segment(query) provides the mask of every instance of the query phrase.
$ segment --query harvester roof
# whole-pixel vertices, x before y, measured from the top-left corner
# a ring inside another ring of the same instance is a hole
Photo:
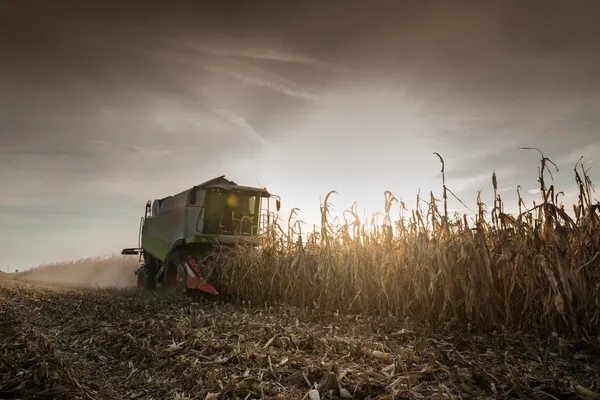
[[[212,188],[220,188],[224,190],[238,189],[239,190],[249,190],[259,194],[263,196],[269,197],[270,196],[269,192],[265,189],[257,187],[241,186],[230,180],[226,179],[224,175],[206,181],[174,195],[163,198],[158,200],[160,204],[164,200],[170,198],[187,198],[188,193],[194,190]]]
[[[207,181],[199,185],[194,186],[192,189],[220,188],[226,190],[236,189],[241,190],[250,190],[261,194],[268,197],[271,194],[265,189],[257,187],[240,186],[234,182],[227,179],[223,176],[217,177]]]

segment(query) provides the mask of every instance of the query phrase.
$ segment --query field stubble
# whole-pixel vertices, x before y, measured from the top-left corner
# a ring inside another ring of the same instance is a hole
[[[451,398],[579,398],[600,385],[600,353],[592,343],[555,336],[548,338],[533,333],[498,331],[481,334],[453,329],[433,333],[426,326],[407,320],[304,310],[288,306],[250,307],[216,301],[147,293],[142,295],[126,289],[97,289],[53,287],[0,279],[0,398],[160,399],[175,398],[211,399],[257,398],[302,399],[312,387],[320,391],[320,398],[388,399]]]

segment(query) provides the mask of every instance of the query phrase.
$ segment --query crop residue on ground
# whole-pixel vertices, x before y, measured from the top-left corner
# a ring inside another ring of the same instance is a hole
[[[484,334],[457,330],[430,334],[426,328],[397,319],[310,312],[284,307],[252,308],[213,301],[152,293],[141,295],[132,290],[67,288],[50,287],[0,279],[0,344],[0,398],[166,399],[171,398],[215,399],[252,398],[302,399],[312,387],[318,389],[321,398],[387,399],[414,398],[577,398],[587,395],[589,388],[600,386],[600,353],[596,344],[585,340],[574,342],[558,337],[544,341],[529,335],[497,331]]]

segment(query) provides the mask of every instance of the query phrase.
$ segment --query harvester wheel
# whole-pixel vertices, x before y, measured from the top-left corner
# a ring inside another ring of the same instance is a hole
[[[154,278],[157,269],[156,260],[150,258],[146,258],[146,262],[139,271],[137,276],[138,276],[137,286],[139,290],[143,291],[152,290],[156,290],[156,282]]]
[[[139,272],[137,276],[137,288],[142,291],[155,290],[156,288],[156,283],[151,275],[152,274],[148,274],[147,270],[144,266]]]
[[[168,256],[165,265],[165,270],[163,276],[163,287],[168,291],[185,291],[187,284],[187,278],[185,270],[182,266],[183,262],[187,261],[187,253],[182,250],[175,251]]]

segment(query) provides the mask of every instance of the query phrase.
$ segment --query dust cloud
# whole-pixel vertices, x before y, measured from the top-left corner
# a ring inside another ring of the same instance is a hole
[[[1,278],[6,278],[25,282],[40,283],[61,286],[79,286],[103,288],[130,288],[135,287],[135,275],[134,273],[138,266],[136,257],[118,257],[114,256],[107,258],[93,258],[55,264],[45,265],[23,272],[12,274],[3,274]]]

